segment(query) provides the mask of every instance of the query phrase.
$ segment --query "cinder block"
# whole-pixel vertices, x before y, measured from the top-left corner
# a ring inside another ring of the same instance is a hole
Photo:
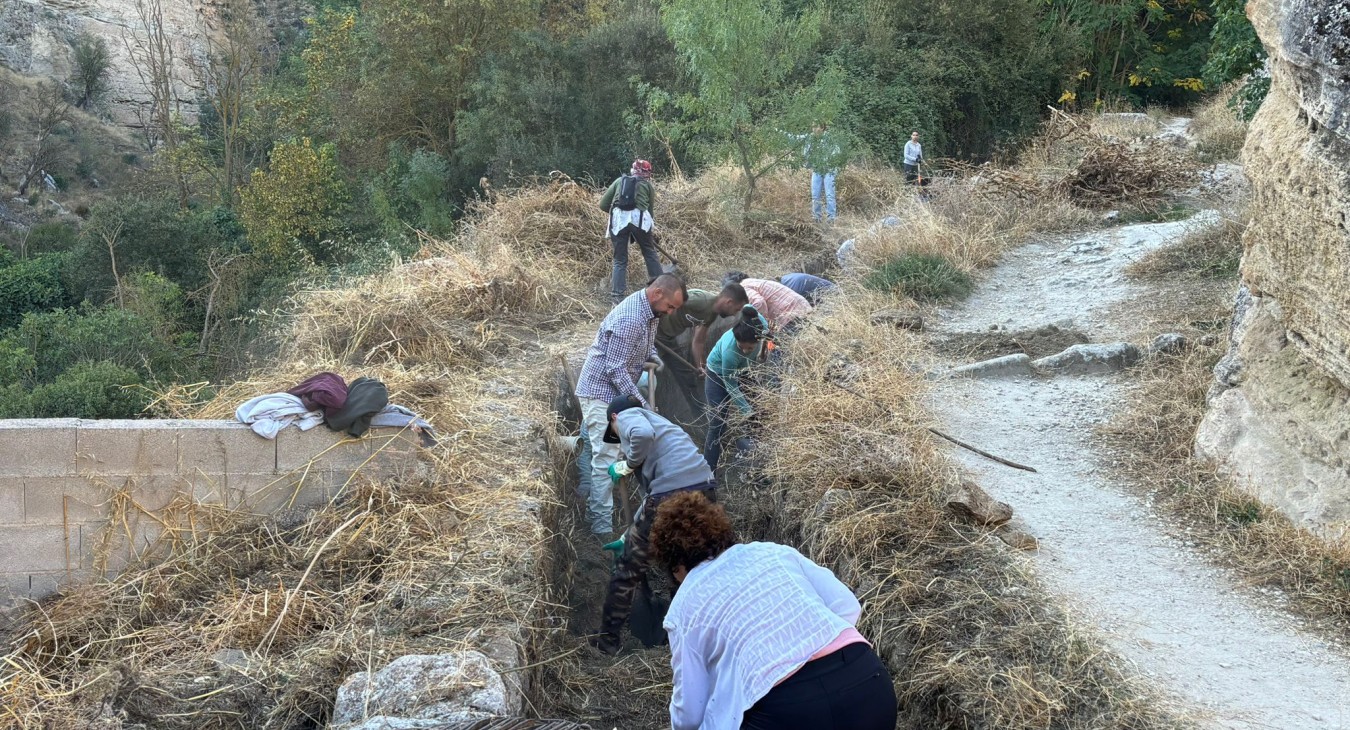
[[[72,475],[76,473],[75,452],[79,419],[12,419],[0,421],[0,476],[49,476]]]
[[[185,485],[185,493],[189,495],[194,502],[205,505],[230,505],[229,498],[228,480],[225,474],[208,474],[197,472],[182,475]]]
[[[2,572],[0,576],[0,607],[6,607],[11,606],[28,597],[30,586],[30,578],[28,572]]]
[[[218,474],[241,473],[273,473],[276,469],[276,442],[259,436],[241,423],[223,421],[202,421],[180,428],[178,436],[179,462],[180,473],[187,475],[193,473]]]
[[[0,555],[6,556],[6,568],[15,571],[38,572],[64,570],[67,566],[66,560],[67,542],[64,527],[57,525],[23,525],[8,527],[0,531]],[[70,550],[73,562],[77,562],[79,535],[77,529],[71,536]]]
[[[22,479],[11,477],[0,477],[0,525],[19,524],[24,523],[24,483]]]
[[[36,600],[50,595],[61,589],[90,580],[94,574],[87,570],[72,570],[68,571],[37,573],[32,574],[28,577],[30,581],[29,598]]]
[[[77,434],[76,467],[80,473],[107,475],[144,475],[175,474],[178,469],[178,421],[82,420]]]
[[[35,477],[24,480],[25,523],[36,525],[50,525],[75,524],[89,520],[106,519],[112,507],[112,494],[122,485],[105,482],[98,485],[83,477]]]
[[[80,526],[79,538],[80,550],[78,564],[71,567],[89,571],[102,570],[107,576],[114,576],[131,563],[162,548],[160,541],[164,531],[160,523],[142,515],[137,518],[115,523],[90,523]]]
[[[277,471],[283,473],[303,471],[307,466],[311,468],[337,468],[359,466],[371,456],[370,442],[366,439],[353,439],[340,432],[333,432],[322,426],[303,432],[296,428],[287,428],[279,433],[277,441]]]

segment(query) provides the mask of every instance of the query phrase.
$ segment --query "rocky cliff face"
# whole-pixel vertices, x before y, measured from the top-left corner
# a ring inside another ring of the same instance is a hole
[[[72,47],[81,32],[105,39],[111,58],[110,90],[105,100],[114,122],[130,127],[140,127],[149,104],[149,93],[131,58],[127,43],[146,36],[137,0],[0,0],[0,64],[22,74],[64,80],[72,74]],[[208,53],[207,38],[220,33],[222,0],[159,0],[166,32],[173,41],[175,91],[181,112],[190,121],[195,115],[200,81],[192,67],[201,65]],[[308,5],[305,0],[253,0],[254,8],[273,31],[280,25],[297,26]]]
[[[1243,156],[1252,187],[1252,223],[1244,238],[1243,282],[1230,351],[1215,371],[1218,378],[1197,442],[1199,453],[1219,460],[1258,496],[1305,524],[1327,533],[1344,533],[1350,525],[1350,349],[1350,39],[1350,0],[1251,0],[1247,10],[1270,56],[1272,89],[1252,125]]]
[[[105,39],[111,58],[110,88],[106,98],[109,112],[116,123],[132,127],[141,126],[143,113],[149,104],[149,95],[131,60],[127,42],[145,34],[135,0],[5,0],[0,6],[0,63],[21,74],[65,80],[72,73],[72,47],[81,32]],[[183,111],[189,114],[195,111],[194,88],[198,83],[191,69],[191,62],[205,58],[204,32],[215,24],[215,10],[208,0],[161,0],[166,32],[173,38],[175,91]]]

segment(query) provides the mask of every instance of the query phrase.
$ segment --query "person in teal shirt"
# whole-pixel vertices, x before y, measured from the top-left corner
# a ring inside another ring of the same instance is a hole
[[[727,416],[733,406],[740,414],[748,415],[753,411],[740,387],[739,376],[755,362],[763,359],[765,341],[769,328],[767,320],[752,306],[747,305],[742,310],[740,319],[732,329],[724,333],[709,353],[706,370],[705,394],[710,420],[704,446],[704,456],[710,468],[716,471],[722,451],[721,443],[727,427]],[[737,448],[744,451],[750,448],[750,441],[743,437],[736,440]]]

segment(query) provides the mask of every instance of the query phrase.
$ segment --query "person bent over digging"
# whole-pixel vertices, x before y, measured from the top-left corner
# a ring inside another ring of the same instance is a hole
[[[720,337],[709,356],[706,369],[705,394],[708,409],[709,423],[704,446],[704,456],[708,467],[715,472],[720,461],[723,441],[732,407],[742,416],[750,417],[752,410],[740,386],[740,376],[756,362],[764,359],[768,322],[753,306],[745,305],[737,323]],[[742,437],[736,443],[739,450],[748,451],[751,446],[749,439]]]
[[[635,474],[646,497],[638,509],[633,523],[623,535],[621,550],[603,606],[600,633],[590,638],[591,644],[606,654],[616,654],[621,646],[621,631],[629,616],[637,592],[646,578],[649,565],[649,534],[658,508],[667,498],[695,491],[714,499],[716,485],[712,472],[683,428],[642,407],[642,403],[632,396],[624,395],[614,399],[606,410],[609,426],[602,437],[605,443],[618,444],[622,458],[609,467],[608,472],[615,487],[623,476]]]
[[[831,571],[812,562],[791,547],[765,542],[738,544],[726,511],[699,494],[681,493],[665,501],[658,510],[650,532],[653,561],[671,571],[679,586],[663,623],[670,640],[673,690],[670,702],[671,727],[675,730],[894,730],[897,718],[897,700],[888,670],[856,627],[862,608],[856,597]]]
[[[613,494],[607,468],[620,458],[618,447],[602,439],[608,427],[606,410],[613,399],[621,395],[630,395],[647,407],[636,383],[647,365],[659,371],[663,366],[654,345],[660,318],[679,309],[685,302],[687,291],[682,279],[670,273],[656,277],[646,288],[629,296],[605,317],[589,350],[575,389],[582,413],[582,428],[587,448],[582,451],[580,490],[587,500],[587,519],[592,532],[608,543],[613,529]]]

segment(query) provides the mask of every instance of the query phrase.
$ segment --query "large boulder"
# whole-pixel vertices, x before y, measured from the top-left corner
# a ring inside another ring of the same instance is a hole
[[[438,721],[444,723],[464,723],[514,714],[519,710],[501,675],[483,653],[472,650],[438,655],[409,655],[400,657],[375,673],[360,672],[349,677],[339,689],[331,725],[342,729],[366,725],[375,720],[385,723],[384,727],[420,727],[404,721]]]
[[[1251,0],[1247,11],[1270,56],[1271,90],[1250,128],[1242,159],[1252,188],[1251,223],[1244,236],[1243,281],[1228,354],[1218,363],[1208,411],[1196,438],[1198,454],[1213,459],[1253,494],[1308,527],[1330,535],[1342,534],[1350,521],[1350,429],[1345,409],[1350,402],[1350,181],[1350,5],[1343,0]]]

